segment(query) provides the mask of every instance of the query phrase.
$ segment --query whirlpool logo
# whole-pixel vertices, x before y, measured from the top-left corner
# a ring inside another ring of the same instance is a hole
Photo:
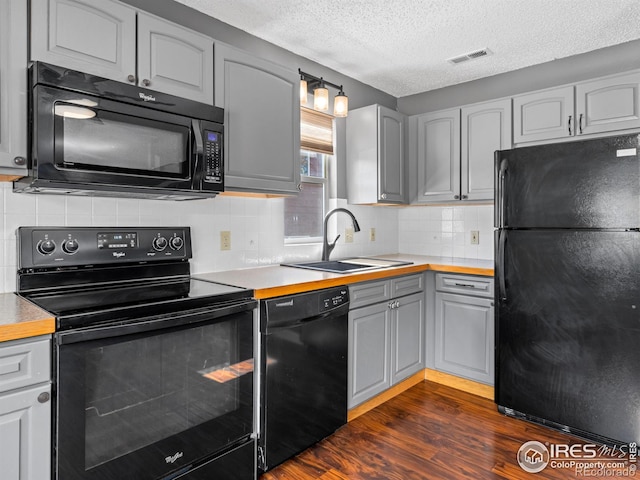
[[[172,464],[176,462],[179,458],[183,457],[183,452],[176,452],[176,453],[170,456],[165,457],[165,462],[168,464]]]
[[[121,258],[126,256],[126,253],[124,252],[112,252],[113,257],[117,258]]]
[[[139,98],[146,102],[151,101],[155,102],[156,100],[156,98],[154,96],[140,92],[139,93]]]

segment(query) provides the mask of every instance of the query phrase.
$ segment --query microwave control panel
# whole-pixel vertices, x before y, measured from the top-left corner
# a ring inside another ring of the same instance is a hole
[[[222,134],[223,133],[205,130],[204,152],[205,170],[204,181],[207,183],[222,183],[223,179],[222,143]]]

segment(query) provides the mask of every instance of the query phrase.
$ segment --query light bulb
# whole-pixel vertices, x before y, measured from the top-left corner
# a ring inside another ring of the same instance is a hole
[[[320,111],[327,111],[329,107],[328,89],[323,86],[314,89],[314,109]]]
[[[334,98],[334,117],[346,117],[348,113],[348,97],[344,94],[341,90]]]

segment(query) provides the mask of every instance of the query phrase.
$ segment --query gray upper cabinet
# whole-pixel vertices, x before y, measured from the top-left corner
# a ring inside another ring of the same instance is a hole
[[[547,140],[571,136],[575,131],[574,102],[573,86],[545,90],[519,96],[513,98],[514,119],[514,143]]]
[[[299,77],[297,72],[253,56],[245,52],[221,43],[215,43],[215,104],[225,109],[225,190],[281,194],[297,194],[300,181],[300,126]]]
[[[577,135],[607,132],[615,130],[632,129],[640,128],[640,72],[634,72],[629,74],[617,75],[588,82],[576,84],[576,91]]]
[[[138,16],[138,82],[143,86],[156,90],[209,104],[214,104],[213,65],[213,40],[183,27],[151,15],[140,12]]]
[[[458,108],[416,116],[412,120],[415,126],[411,129],[417,129],[417,179],[418,183],[417,202],[445,202],[460,199],[460,110]]]
[[[461,111],[461,200],[491,200],[494,196],[494,151],[511,148],[511,102],[509,98],[481,104],[463,107]]]
[[[613,132],[640,128],[640,71],[613,75],[571,85],[544,90],[514,97],[514,143],[535,142],[562,139],[571,139],[575,136]]]
[[[417,166],[413,167],[417,174],[417,191],[413,195],[413,201],[419,203],[437,203],[457,201],[480,201],[493,200],[494,191],[493,187],[494,157],[495,150],[511,148],[511,99],[501,99],[489,102],[415,116],[410,118],[410,134],[409,138]]]
[[[26,174],[27,142],[27,33],[27,2],[23,0],[1,0],[0,5],[0,175],[21,176]]]
[[[111,79],[129,83],[213,105],[213,39],[170,22],[134,9],[112,0],[32,0],[31,19],[31,59],[42,61]]]
[[[118,2],[109,0],[31,0],[31,59],[50,63],[111,79],[127,82],[129,76],[136,76],[136,11]]]
[[[406,176],[405,169],[406,162],[405,145],[406,116],[380,105],[371,105],[350,111],[347,120],[347,153],[348,203],[355,204],[394,203],[399,204],[407,202]]]

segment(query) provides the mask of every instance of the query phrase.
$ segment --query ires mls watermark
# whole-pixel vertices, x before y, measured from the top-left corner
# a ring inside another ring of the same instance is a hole
[[[521,468],[525,471],[533,474],[541,472],[547,468],[570,470],[577,477],[603,478],[622,477],[635,477],[637,470],[637,456],[638,444],[634,442],[624,445],[611,447],[606,445],[590,444],[554,444],[546,442],[528,441],[523,444],[518,451],[517,460]]]

